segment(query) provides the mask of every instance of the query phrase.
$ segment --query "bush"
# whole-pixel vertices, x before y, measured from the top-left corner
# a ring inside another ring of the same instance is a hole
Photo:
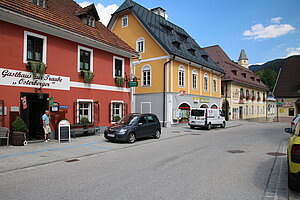
[[[81,70],[81,73],[80,73],[84,80],[84,82],[89,83],[91,83],[93,79],[93,76],[94,78],[93,72],[86,70]]]
[[[120,116],[114,116],[113,119],[114,122],[117,122],[122,119],[121,118]]]
[[[12,127],[13,131],[18,132],[22,132],[27,133],[28,131],[28,129],[25,123],[22,119],[23,118],[17,117],[17,119],[12,123]]]
[[[84,129],[87,129],[89,125],[88,126],[89,122],[89,121],[87,117],[82,117],[80,121],[80,122],[83,126]]]

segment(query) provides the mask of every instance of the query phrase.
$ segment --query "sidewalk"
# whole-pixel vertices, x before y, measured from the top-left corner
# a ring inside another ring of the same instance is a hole
[[[190,134],[203,133],[207,133],[210,131],[197,129],[190,129],[187,124],[182,124],[175,127],[166,128],[162,128],[162,134],[159,140],[151,139],[137,140],[134,144],[120,143],[114,143],[106,141],[102,134],[83,137],[77,137],[76,139],[72,139],[71,143],[66,142],[62,143],[58,143],[57,140],[52,140],[51,142],[47,143],[42,142],[29,144],[26,146],[0,146],[0,173],[46,164],[59,161],[65,161],[90,155],[104,153],[109,151],[121,149],[160,141],[160,140],[178,137]],[[227,123],[226,129],[242,125],[242,122],[238,121],[231,121]],[[217,130],[223,130],[218,128]]]

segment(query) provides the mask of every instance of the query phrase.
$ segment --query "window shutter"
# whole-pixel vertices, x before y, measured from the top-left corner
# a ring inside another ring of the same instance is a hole
[[[74,102],[73,105],[73,113],[74,111],[73,116],[74,117],[73,120],[74,120],[73,123],[75,124],[79,123],[77,122],[78,114],[79,113],[77,109],[78,102]]]
[[[100,122],[100,104],[98,102],[94,102],[93,104],[94,114],[94,123],[96,123]]]
[[[127,115],[128,113],[128,105],[129,104],[125,103],[123,105],[123,117]]]
[[[109,103],[109,109],[108,107],[109,113],[109,122],[111,123],[113,118],[112,113],[112,103]]]

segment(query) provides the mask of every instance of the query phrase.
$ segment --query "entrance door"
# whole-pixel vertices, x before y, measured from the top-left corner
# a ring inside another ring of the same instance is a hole
[[[49,95],[47,94],[41,93],[43,94],[37,93],[21,93],[21,97],[22,97],[26,96],[27,104],[27,108],[25,109],[21,109],[21,114],[22,118],[25,122],[26,123],[29,130],[28,138],[26,139],[32,140],[39,139],[43,139],[44,135],[43,127],[42,124],[42,120],[41,118],[45,111],[46,110],[47,110],[49,106],[48,99]],[[21,102],[21,106],[22,108],[22,104]]]
[[[241,105],[239,108],[239,119],[243,119],[243,107]]]

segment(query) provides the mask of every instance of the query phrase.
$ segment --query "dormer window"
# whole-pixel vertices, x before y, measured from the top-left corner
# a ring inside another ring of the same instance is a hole
[[[172,42],[172,43],[177,49],[181,49],[180,48],[181,43],[177,41]]]
[[[170,35],[174,34],[173,33],[173,28],[167,25],[163,24],[161,24],[161,25],[163,29],[162,28],[163,32],[164,32]]]
[[[45,3],[46,0],[31,0],[31,2],[35,5],[45,8],[46,1]]]
[[[237,70],[231,70],[234,75],[237,75]]]
[[[256,80],[260,83],[261,80],[259,78]]]
[[[95,27],[96,21],[99,21],[100,19],[98,15],[97,11],[94,4],[92,4],[88,6],[77,11],[76,15],[80,18],[83,23],[91,27]]]
[[[193,55],[195,55],[196,50],[191,48],[192,49],[188,49],[189,52]]]
[[[208,55],[201,55],[201,56],[204,60],[208,61]]]
[[[244,78],[246,78],[246,73],[241,73]]]
[[[179,36],[181,41],[186,42],[187,42],[188,36],[184,34],[180,33],[177,32],[177,33]]]
[[[255,77],[249,77],[254,81],[255,79]]]

